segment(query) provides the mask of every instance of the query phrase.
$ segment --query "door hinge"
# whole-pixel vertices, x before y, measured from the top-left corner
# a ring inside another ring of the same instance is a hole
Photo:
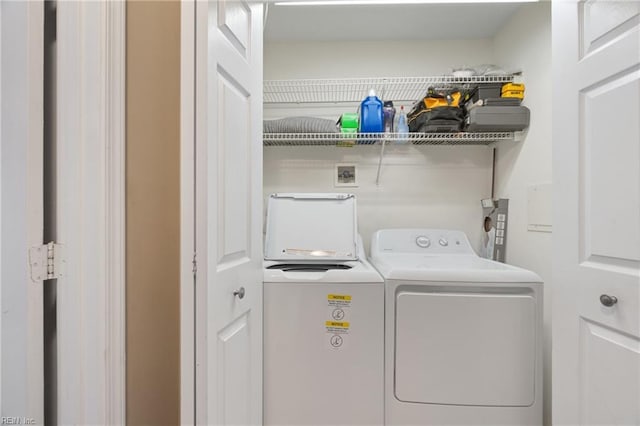
[[[31,277],[32,281],[37,282],[52,279],[56,279],[64,276],[64,265],[66,261],[64,254],[63,246],[52,242],[43,245],[30,248],[29,253],[29,258]]]
[[[197,271],[197,255],[195,252],[193,255],[192,266],[192,268],[193,276],[196,277]]]

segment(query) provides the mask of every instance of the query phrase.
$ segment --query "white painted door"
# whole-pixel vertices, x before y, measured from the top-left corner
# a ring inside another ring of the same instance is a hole
[[[262,4],[258,2],[222,0],[196,3],[196,248],[197,255],[196,294],[196,413],[197,423],[225,425],[259,425],[262,421],[262,85],[262,37],[263,15]]]
[[[43,75],[44,9],[41,1],[21,2],[3,2],[0,5],[0,94],[1,105],[0,126],[0,335],[0,420],[2,424],[43,424],[43,282],[30,279],[28,248],[43,244]]]
[[[553,64],[554,72],[553,110],[554,238],[553,291],[553,419],[555,425],[640,425],[640,1],[566,1],[553,2]]]

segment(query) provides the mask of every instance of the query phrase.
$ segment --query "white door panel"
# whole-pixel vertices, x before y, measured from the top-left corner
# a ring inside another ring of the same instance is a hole
[[[247,3],[241,2],[220,2],[218,5],[218,27],[225,37],[239,52],[243,57],[247,57],[247,52],[250,47],[251,25],[252,12]]]
[[[217,191],[218,195],[219,214],[218,218],[219,270],[232,267],[239,262],[245,262],[249,260],[251,252],[251,242],[248,237],[251,233],[250,214],[249,210],[251,203],[246,200],[250,193],[250,166],[251,140],[247,120],[250,115],[250,98],[248,93],[243,87],[232,81],[222,73],[217,73],[219,102],[218,109],[218,158],[219,178]]]
[[[236,1],[211,1],[196,4],[196,62],[197,66],[196,89],[196,245],[199,266],[196,281],[196,351],[197,355],[196,392],[196,415],[198,422],[223,425],[262,424],[262,140],[262,5],[254,2]]]
[[[250,320],[249,315],[245,314],[236,319],[218,333],[218,363],[217,404],[220,408],[217,424],[224,425],[247,425],[252,424],[251,413],[250,409],[252,405],[250,388],[252,384],[250,374],[251,368],[249,368],[251,361],[250,354],[251,345]]]
[[[640,125],[637,120],[640,109],[640,97],[632,95],[640,93],[640,69],[632,72],[624,72],[581,91],[581,115],[579,119],[582,129],[580,140],[581,158],[581,195],[584,201],[580,205],[583,219],[581,233],[585,243],[584,252],[585,260],[593,256],[613,258],[633,262],[640,262],[640,197],[637,188],[640,177],[640,144]]]
[[[581,40],[582,54],[586,55],[607,44],[612,42],[615,38],[637,25],[640,14],[640,2],[632,0],[630,1],[586,1],[580,5],[579,23],[581,28]]]
[[[640,424],[640,238],[640,76],[640,1],[557,1],[553,7],[554,127],[554,225],[554,301],[553,370],[554,424],[602,424],[621,425]],[[616,296],[617,303],[608,307],[599,299],[603,295]]]
[[[640,390],[640,370],[629,370],[627,366],[640,364],[640,341],[637,337],[623,333],[616,329],[603,326],[585,319],[580,319],[580,356],[582,360],[580,367],[581,399],[583,403],[581,408],[580,419],[580,424],[609,425],[618,425],[637,424],[640,419],[640,405],[637,400]],[[612,359],[617,361],[611,365]]]
[[[29,248],[43,244],[43,76],[44,8],[41,1],[26,2],[0,2],[0,141],[0,306],[0,416],[4,424],[44,424],[43,386],[43,282],[31,280],[29,264]]]

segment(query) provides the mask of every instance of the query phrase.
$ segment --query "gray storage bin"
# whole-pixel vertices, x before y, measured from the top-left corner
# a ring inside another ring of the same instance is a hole
[[[503,83],[487,83],[485,84],[479,84],[472,96],[472,102],[474,103],[479,100],[501,98],[501,90]]]
[[[530,120],[530,112],[528,108],[524,106],[484,106],[471,109],[465,121],[465,130],[472,132],[481,132],[518,131],[523,130],[529,126]]]

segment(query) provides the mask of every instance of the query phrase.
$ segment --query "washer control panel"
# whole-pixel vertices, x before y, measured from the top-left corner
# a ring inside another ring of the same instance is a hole
[[[431,244],[430,240],[427,236],[421,235],[416,238],[416,244],[420,247],[424,248],[428,248]]]
[[[380,253],[412,253],[437,254],[475,254],[464,232],[455,230],[433,229],[389,229],[377,231],[372,238],[372,255],[377,252]]]

